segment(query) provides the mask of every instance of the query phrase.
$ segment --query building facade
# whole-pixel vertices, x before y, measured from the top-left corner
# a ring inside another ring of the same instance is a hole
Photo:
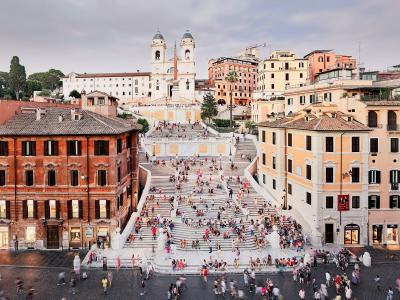
[[[368,194],[368,128],[348,115],[335,111],[335,107],[314,107],[293,115],[258,124],[259,141],[258,174],[259,182],[269,196],[273,198],[285,208],[301,223],[314,245],[329,243],[350,245],[367,244],[368,220],[367,204],[365,200]],[[344,197],[347,202],[347,206],[342,212],[341,201]]]
[[[99,239],[108,247],[113,233],[123,229],[137,203],[138,179],[138,125],[112,116],[104,116],[88,110],[66,107],[27,108],[21,107],[17,114],[0,125],[0,234],[1,248],[43,248],[52,249],[88,247]]]
[[[368,193],[360,200],[368,207],[368,244],[399,244],[399,236],[398,232],[400,213],[400,207],[399,203],[400,191],[398,186],[399,180],[399,141],[400,137],[399,116],[400,99],[395,92],[400,86],[400,80],[393,79],[386,81],[356,80],[352,79],[346,80],[342,79],[315,83],[301,87],[290,88],[285,91],[284,109],[286,115],[290,116],[300,111],[313,108],[322,110],[326,106],[351,116],[369,128],[368,135],[368,146],[366,150],[368,154]]]
[[[304,58],[308,60],[309,67],[308,68],[308,77],[311,83],[314,83],[317,79],[318,74],[325,72],[332,69],[346,69],[355,71],[357,67],[356,60],[348,55],[340,55],[335,53],[331,50],[315,50],[304,56]]]
[[[301,86],[305,84],[307,79],[308,65],[308,59],[298,58],[293,52],[289,51],[276,50],[272,52],[268,58],[259,62],[258,66],[257,83],[256,91],[253,96],[254,99],[265,99],[276,96],[282,96],[287,86]]]
[[[134,99],[137,100],[150,97],[151,95],[151,72],[134,72],[132,73],[87,73],[81,74],[75,73],[71,73],[62,79],[63,87],[63,93],[66,99],[72,90],[76,90],[80,93],[90,93],[94,91],[100,91],[118,98],[123,103]]]
[[[231,86],[232,88],[232,103],[235,105],[250,105],[256,86],[256,81],[258,60],[254,58],[238,57],[221,57],[223,58],[213,59],[209,61],[208,68],[209,84],[215,86],[215,98],[219,104],[229,104],[230,100]],[[238,78],[237,82],[232,84],[225,79],[230,71],[236,71]]]

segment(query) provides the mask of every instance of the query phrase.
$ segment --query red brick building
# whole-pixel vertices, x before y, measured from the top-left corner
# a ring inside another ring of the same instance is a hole
[[[137,203],[138,177],[138,124],[115,117],[101,115],[89,110],[84,110],[64,106],[39,108],[21,106],[13,116],[0,125],[0,248],[7,248],[33,248],[78,248],[85,247],[99,239],[109,244],[112,233],[118,228],[123,229]]]

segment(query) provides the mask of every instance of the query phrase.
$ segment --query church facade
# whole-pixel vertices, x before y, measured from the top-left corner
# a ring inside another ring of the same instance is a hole
[[[71,73],[62,79],[63,85],[63,93],[67,99],[71,90],[76,90],[81,93],[90,93],[96,91],[104,92],[119,99],[120,103],[139,102],[144,104],[150,102],[164,102],[174,96],[174,101],[190,103],[195,101],[195,54],[194,56],[195,42],[191,33],[187,31],[182,37],[179,44],[179,51],[175,43],[173,58],[167,57],[167,44],[162,34],[158,32],[155,34],[151,42],[151,72],[104,73],[85,73],[81,74],[75,73]]]

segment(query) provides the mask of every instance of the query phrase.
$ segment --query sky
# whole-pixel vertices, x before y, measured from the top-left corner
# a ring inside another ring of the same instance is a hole
[[[313,0],[118,0],[0,0],[0,71],[8,71],[12,56],[17,55],[29,74],[54,68],[62,70],[66,74],[70,72],[119,72],[150,71],[150,44],[153,36],[159,29],[166,41],[171,56],[175,40],[178,44],[187,29],[193,34],[196,43],[195,54],[197,78],[207,78],[207,61],[212,58],[236,55],[249,45],[266,42],[268,46],[259,49],[261,58],[265,58],[271,50],[291,50],[301,57],[315,49],[333,49],[342,54],[352,55],[357,59],[361,56],[361,63],[369,70],[381,70],[400,63],[400,0],[337,0],[333,1]]]

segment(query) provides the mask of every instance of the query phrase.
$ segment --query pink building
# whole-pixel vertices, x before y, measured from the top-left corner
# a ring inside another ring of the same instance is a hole
[[[319,73],[325,72],[334,69],[348,69],[352,70],[356,69],[356,60],[348,55],[340,55],[335,53],[331,50],[315,50],[304,56],[305,59],[306,57],[309,61],[309,75],[308,77],[312,83],[314,83]]]

